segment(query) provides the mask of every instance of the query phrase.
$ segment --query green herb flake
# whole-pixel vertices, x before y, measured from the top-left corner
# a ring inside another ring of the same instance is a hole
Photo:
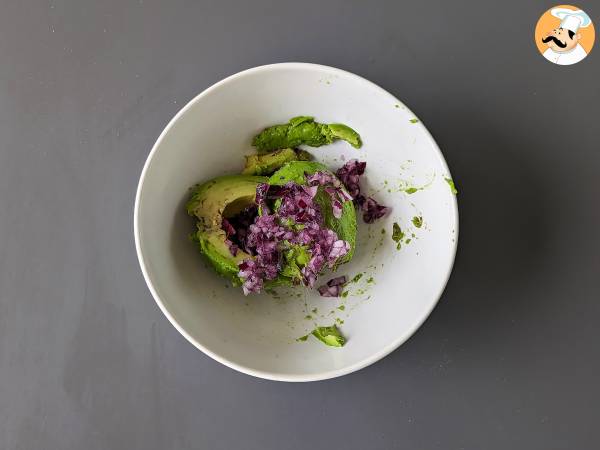
[[[445,178],[445,180],[448,184],[452,193],[452,194],[457,195],[458,193],[458,191],[452,179],[450,178]]]
[[[310,315],[306,315],[305,318],[307,320],[311,320],[313,317]]]
[[[310,256],[308,252],[308,247],[295,244],[290,244],[285,240],[286,245],[288,245],[288,249],[283,252],[285,263],[281,272],[281,274],[294,280],[299,280],[302,278],[301,269],[307,264],[310,259]]]
[[[400,241],[404,238],[404,234],[401,229],[401,228],[397,222],[394,222],[393,227],[392,236],[392,240],[396,242],[400,245]]]
[[[420,189],[413,187],[411,187],[406,189],[403,191],[410,195],[415,193]]]
[[[308,334],[303,336],[302,336],[296,339],[296,341],[301,342],[306,342],[309,336]]]
[[[341,305],[337,307],[338,310],[343,311],[345,310],[345,305]]]
[[[347,291],[343,291],[345,292],[342,292],[341,296],[342,298],[346,298],[347,297],[349,292]]]
[[[372,276],[368,278],[366,282],[369,283],[374,283],[374,279]]]
[[[342,347],[346,343],[346,339],[342,335],[335,324],[327,327],[318,327],[310,333],[326,345],[336,347]]]
[[[410,120],[409,119],[410,123],[414,124],[419,122],[420,121],[416,118],[411,119]]]
[[[363,276],[365,274],[361,273],[359,273],[353,277],[351,281],[351,282],[355,283],[359,281]]]
[[[422,217],[419,216],[419,217],[416,216],[412,218],[412,222],[415,227],[420,228],[421,228],[423,224],[423,220]]]

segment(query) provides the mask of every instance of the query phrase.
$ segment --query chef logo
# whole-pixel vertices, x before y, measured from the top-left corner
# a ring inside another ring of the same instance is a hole
[[[536,25],[535,34],[535,42],[540,53],[550,62],[560,65],[571,65],[583,60],[590,52],[594,44],[595,36],[594,26],[589,16],[582,10],[577,7],[568,5],[560,5],[550,9],[543,14]]]

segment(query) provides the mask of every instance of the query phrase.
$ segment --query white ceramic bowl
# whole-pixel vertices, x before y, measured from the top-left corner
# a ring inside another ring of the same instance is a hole
[[[135,203],[134,224],[136,248],[143,275],[160,309],[183,336],[203,352],[227,366],[253,376],[282,381],[312,381],[340,376],[364,367],[387,355],[410,337],[430,313],[444,290],[454,261],[458,230],[457,203],[445,178],[451,178],[444,158],[428,131],[400,101],[381,88],[356,75],[330,67],[300,63],[286,63],[258,67],[235,74],[205,90],[185,106],[166,127],[152,149],[141,174]],[[372,193],[380,202],[393,208],[392,214],[371,226],[360,223],[357,251],[352,262],[341,267],[338,273],[353,277],[358,273],[365,273],[359,282],[351,283],[347,298],[322,298],[314,291],[283,289],[276,299],[266,294],[244,297],[240,289],[231,287],[204,264],[201,255],[187,237],[195,226],[184,210],[190,186],[221,174],[241,172],[244,154],[252,153],[251,138],[265,126],[284,122],[297,115],[311,115],[321,122],[344,122],[359,132],[365,144],[359,151],[342,142],[316,149],[308,148],[318,159],[337,169],[345,159],[356,157],[368,161],[362,189]],[[330,348],[312,338],[296,341],[318,325],[330,325],[336,321],[348,341],[343,348]],[[406,236],[399,251],[390,237],[394,221],[399,223]],[[420,229],[411,222],[414,216],[424,218]],[[411,195],[405,191],[411,187],[424,187]]]

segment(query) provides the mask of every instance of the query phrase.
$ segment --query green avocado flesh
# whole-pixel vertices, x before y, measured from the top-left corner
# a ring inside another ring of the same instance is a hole
[[[275,150],[286,148],[293,148],[303,144],[313,147],[317,147],[330,144],[337,139],[341,139],[346,141],[355,148],[360,148],[362,144],[361,142],[360,135],[351,128],[343,124],[324,124],[315,122],[313,117],[307,116],[300,116],[292,118],[287,124],[275,125],[267,128],[254,137],[252,144],[260,154]]]
[[[240,284],[238,264],[252,256],[239,249],[236,256],[232,255],[226,243],[226,234],[221,228],[223,217],[227,218],[235,215],[254,203],[257,184],[267,182],[267,178],[258,176],[240,175],[228,175],[215,178],[203,184],[198,185],[193,189],[191,197],[186,206],[188,214],[197,218],[197,231],[192,234],[191,239],[198,243],[200,249],[208,261],[218,273],[228,278],[235,284]]]
[[[283,149],[264,154],[255,154],[246,156],[246,163],[242,174],[249,175],[270,175],[289,161],[304,160],[310,160],[311,158],[310,153],[300,150],[288,148]]]
[[[346,339],[344,337],[340,332],[336,325],[321,327],[317,327],[311,334],[326,345],[336,347],[342,347],[346,343]]]

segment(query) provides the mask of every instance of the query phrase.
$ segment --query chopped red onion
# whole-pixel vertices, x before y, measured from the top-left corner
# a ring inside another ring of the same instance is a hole
[[[390,208],[379,204],[376,200],[371,197],[367,197],[362,203],[361,207],[363,211],[363,219],[366,223],[370,224],[387,214],[389,212]]]
[[[366,166],[366,162],[360,162],[356,159],[351,159],[342,166],[337,172],[337,176],[344,185],[352,197],[355,198],[360,194],[360,189],[359,182],[360,176],[364,173]]]
[[[356,159],[351,159],[337,171],[337,175],[354,199],[354,203],[363,211],[363,220],[369,224],[382,217],[389,212],[390,208],[379,204],[376,200],[371,197],[367,198],[361,194],[359,181],[366,168],[366,162],[360,162]]]
[[[319,287],[318,291],[322,297],[338,297],[342,294],[343,286],[347,281],[346,276],[341,276],[329,280],[326,284]]]
[[[227,237],[229,237],[237,233],[235,229],[232,225],[226,218],[222,218],[222,228],[225,232]]]
[[[311,186],[318,186],[320,185],[324,187],[324,191],[328,194],[331,200],[332,210],[334,217],[341,218],[342,214],[342,206],[344,202],[352,200],[352,198],[348,192],[346,192],[339,179],[334,175],[328,172],[320,171],[310,175],[306,175],[307,183]]]
[[[265,280],[275,279],[281,268],[282,253],[289,244],[305,245],[311,258],[301,270],[303,284],[313,287],[318,275],[325,266],[334,267],[339,258],[347,254],[350,249],[350,244],[343,240],[339,240],[335,232],[324,227],[322,214],[314,199],[320,184],[305,186],[290,182],[283,186],[271,186],[262,184],[257,187],[256,201],[262,209],[262,215],[255,217],[253,222],[247,228],[233,229],[238,235],[243,234],[246,251],[255,256],[253,260],[246,260],[240,264],[239,276],[244,280],[243,288],[245,293],[261,291]],[[343,191],[340,182],[333,175],[324,173],[316,178],[332,180],[331,186],[337,184],[335,191]],[[267,200],[280,200],[277,211],[271,213],[267,205]],[[336,203],[335,207],[341,213],[341,202],[338,197],[338,193],[334,192]]]

